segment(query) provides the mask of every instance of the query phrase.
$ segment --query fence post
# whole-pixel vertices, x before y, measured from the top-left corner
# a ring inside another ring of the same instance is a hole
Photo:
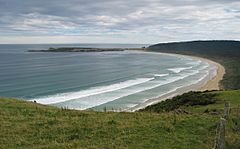
[[[229,102],[225,102],[224,111],[224,118],[227,119],[228,119],[230,108],[230,103]]]
[[[220,119],[220,120],[218,133],[216,142],[215,149],[225,149],[225,126],[226,120],[223,118]]]
[[[239,115],[240,111],[240,106],[238,105],[237,111],[237,115]]]

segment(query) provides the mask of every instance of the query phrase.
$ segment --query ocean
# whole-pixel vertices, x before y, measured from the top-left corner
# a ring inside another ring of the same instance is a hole
[[[7,97],[16,98],[23,100],[35,101],[42,104],[50,105],[72,109],[84,110],[89,109],[100,111],[104,109],[118,111],[127,110],[151,99],[163,96],[167,93],[173,92],[177,89],[196,84],[202,81],[206,82],[216,75],[216,67],[208,63],[185,56],[156,53],[151,52],[131,51],[100,52],[80,53],[75,52],[53,53],[27,52],[27,50],[34,50],[47,49],[50,47],[85,47],[108,48],[139,48],[148,45],[118,44],[78,44],[64,45],[60,44],[50,45],[0,45],[0,97]]]

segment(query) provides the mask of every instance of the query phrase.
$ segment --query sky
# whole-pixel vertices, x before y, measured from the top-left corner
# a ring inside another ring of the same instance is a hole
[[[130,43],[149,44],[165,42],[197,40],[240,40],[240,0],[0,0],[0,44],[53,43]]]

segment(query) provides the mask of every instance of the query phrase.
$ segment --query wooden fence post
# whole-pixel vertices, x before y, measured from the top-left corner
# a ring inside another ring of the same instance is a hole
[[[240,111],[240,106],[238,105],[237,111],[237,115],[239,115]]]
[[[220,119],[220,120],[218,132],[217,137],[215,148],[216,149],[225,149],[225,126],[226,120],[223,118]]]
[[[230,110],[230,103],[229,102],[225,102],[224,111],[224,118],[227,119],[228,119],[229,114]]]

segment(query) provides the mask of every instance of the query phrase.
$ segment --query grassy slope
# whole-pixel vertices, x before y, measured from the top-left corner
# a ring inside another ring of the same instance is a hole
[[[216,98],[218,99],[217,103],[206,106],[181,106],[181,109],[189,112],[189,114],[174,114],[174,112],[163,112],[159,113],[147,112],[125,113],[117,113],[85,112],[70,110],[59,109],[52,107],[11,99],[0,99],[0,148],[32,148],[32,146],[39,148],[45,147],[54,148],[58,147],[65,148],[71,148],[75,147],[82,148],[157,148],[210,148],[214,146],[215,132],[220,115],[213,115],[204,112],[208,108],[209,111],[216,109],[221,112],[223,107],[224,100],[230,100],[232,106],[237,107],[240,103],[240,91],[219,92]],[[240,145],[239,138],[240,126],[240,114],[234,109],[231,114],[231,118],[227,130],[227,134],[228,146],[233,148]]]
[[[229,118],[227,122],[226,135],[226,142],[227,148],[240,148],[240,94],[240,90],[234,90],[232,91],[223,91],[207,92],[203,93],[199,92],[192,92],[184,94],[180,96],[175,97],[172,99],[153,105],[141,110],[143,112],[154,112],[161,113],[165,111],[175,111],[180,108],[181,110],[186,112],[193,116],[192,114],[207,115],[216,115],[212,113],[220,113],[219,116],[223,116],[224,106],[225,102],[229,102],[231,107],[230,117]],[[215,103],[205,105],[201,105],[201,104],[205,103],[207,102],[201,102],[209,98],[207,97],[211,97],[211,99],[215,99]],[[190,105],[188,101],[194,102],[197,103],[201,103],[199,105],[189,106]],[[187,98],[187,102],[183,103],[178,101],[181,101],[186,100]],[[176,105],[174,106],[167,106],[169,105]]]

